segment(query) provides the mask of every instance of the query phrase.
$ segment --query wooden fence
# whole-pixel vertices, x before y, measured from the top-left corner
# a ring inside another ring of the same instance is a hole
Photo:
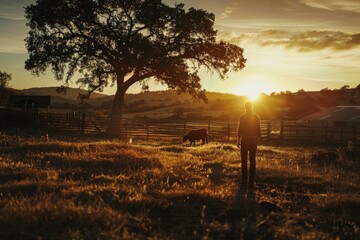
[[[263,141],[290,141],[307,142],[330,143],[346,143],[349,141],[360,142],[360,123],[331,122],[319,121],[277,121],[261,120],[261,136]],[[118,123],[121,134],[128,138],[140,138],[148,140],[163,138],[174,138],[181,139],[184,134],[193,129],[204,128],[208,130],[209,136],[209,141],[230,142],[235,142],[237,139],[237,132],[238,122],[208,121],[176,120],[144,120],[124,119]],[[56,121],[52,120],[46,125],[58,126],[64,131],[65,129],[70,130],[79,131],[85,134],[98,133],[106,133],[109,119],[88,114],[82,114],[78,116],[65,115]],[[44,120],[40,120],[40,126],[44,126]]]
[[[143,119],[139,120],[131,119],[124,119],[118,123],[120,133],[128,138],[140,138],[150,140],[150,139],[167,138],[182,138],[189,130],[203,128],[208,129],[209,137],[209,141],[216,141],[229,142],[237,140],[237,132],[238,122],[203,121],[197,120],[198,121],[184,120],[149,120]],[[106,118],[102,118],[86,114],[83,129],[84,133],[105,133],[107,130],[107,124],[108,122]],[[262,138],[266,141],[269,137],[269,121],[261,121],[261,128]]]
[[[346,143],[349,141],[356,143],[360,143],[360,123],[338,122],[310,121],[277,121],[261,120],[261,133],[263,141],[288,141],[307,142],[330,143]],[[118,123],[121,135],[128,138],[139,138],[149,140],[153,140],[161,138],[172,138],[180,140],[184,134],[193,129],[204,128],[208,130],[209,136],[209,141],[230,142],[235,142],[237,139],[237,132],[238,122],[206,121],[176,120],[144,120],[124,119]],[[108,119],[104,117],[98,117],[94,115],[82,113],[80,114],[73,113],[63,114],[47,113],[25,112],[3,112],[3,116],[0,125],[9,126],[16,124],[20,126],[34,127],[52,131],[88,134],[102,134],[107,132]]]

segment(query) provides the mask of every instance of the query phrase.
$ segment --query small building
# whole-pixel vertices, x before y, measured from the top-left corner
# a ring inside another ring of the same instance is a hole
[[[360,122],[360,106],[337,106],[333,107],[321,110],[316,113],[307,116],[301,119],[303,120],[318,121],[323,121],[337,123],[335,122],[350,123],[354,123],[359,124]]]
[[[10,108],[32,109],[40,109],[38,108],[46,109],[50,107],[51,101],[51,96],[39,96],[33,95],[35,96],[21,95],[9,95],[7,106]]]

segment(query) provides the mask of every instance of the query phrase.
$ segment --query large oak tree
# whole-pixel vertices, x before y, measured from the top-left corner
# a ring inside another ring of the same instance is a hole
[[[243,68],[246,61],[243,56],[243,49],[236,45],[216,40],[217,31],[213,28],[215,15],[204,10],[191,8],[186,10],[183,4],[176,4],[172,7],[165,4],[160,0],[37,0],[35,4],[26,7],[27,26],[31,27],[26,40],[29,57],[26,61],[25,68],[37,75],[51,68],[57,80],[64,81],[63,86],[67,86],[73,77],[78,75],[77,83],[87,87],[90,93],[96,90],[101,90],[106,86],[114,84],[117,88],[113,103],[109,129],[114,130],[121,116],[121,110],[126,92],[131,85],[138,82],[146,88],[148,78],[156,81],[180,92],[189,93],[194,97],[207,100],[200,83],[199,72],[200,67],[204,67],[211,72],[216,73],[223,79],[229,70],[239,71]]]

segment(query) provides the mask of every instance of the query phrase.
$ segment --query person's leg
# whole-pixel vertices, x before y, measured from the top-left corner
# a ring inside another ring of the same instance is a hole
[[[249,173],[249,189],[254,189],[255,176],[256,170],[256,155],[257,145],[256,141],[253,141],[249,149],[250,166]]]
[[[247,174],[247,163],[248,147],[246,142],[244,141],[242,141],[241,146],[241,168],[242,178],[241,187],[244,189],[246,189],[247,185],[247,179],[248,181]]]

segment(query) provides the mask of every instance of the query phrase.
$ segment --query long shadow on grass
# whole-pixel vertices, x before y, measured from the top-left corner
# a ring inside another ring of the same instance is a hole
[[[228,215],[230,226],[231,227],[229,233],[227,237],[229,239],[250,239],[248,240],[256,239],[258,206],[256,200],[255,202],[256,197],[256,193],[248,193],[246,196],[246,192],[243,189],[239,188],[239,190],[236,194],[235,200],[233,205],[233,209],[229,211]]]
[[[176,239],[183,239],[191,236],[195,239],[207,238],[212,239],[255,239],[260,235],[262,240],[268,237],[274,237],[270,227],[265,227],[266,229],[258,233],[257,230],[257,216],[260,211],[265,211],[260,208],[258,203],[255,199],[255,194],[249,194],[247,197],[243,192],[239,191],[236,195],[234,203],[232,204],[211,196],[194,193],[180,193],[162,194],[158,197],[167,204],[161,204],[145,207],[149,209],[148,216],[153,220],[154,224],[153,229],[168,236],[172,236]],[[134,209],[138,209],[142,206],[129,204],[127,211],[134,213]]]
[[[233,204],[233,208],[228,212],[228,219],[230,226],[230,230],[227,236],[227,239],[242,239],[246,240],[261,239],[275,239],[275,227],[273,223],[279,224],[282,220],[280,214],[283,210],[282,208],[271,201],[258,201],[256,192],[247,192],[240,187],[236,195],[235,200]]]
[[[197,239],[205,236],[209,236],[213,239],[217,239],[225,237],[226,233],[223,229],[210,227],[211,223],[218,222],[220,225],[226,223],[226,212],[229,208],[229,205],[225,202],[219,199],[207,195],[203,195],[196,193],[188,193],[185,192],[181,193],[173,193],[163,194],[159,197],[168,204],[152,206],[149,212],[149,216],[154,220],[155,224],[154,228],[161,232],[165,232],[169,235],[176,236],[177,239],[188,238],[190,235]]]

